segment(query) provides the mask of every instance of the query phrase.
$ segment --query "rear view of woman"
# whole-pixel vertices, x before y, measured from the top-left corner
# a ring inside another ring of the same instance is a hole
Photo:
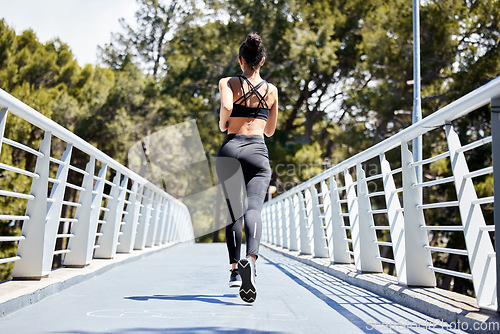
[[[261,211],[270,181],[271,173],[267,148],[264,141],[264,134],[268,137],[273,135],[276,127],[278,112],[278,92],[276,87],[261,78],[260,69],[265,62],[266,52],[260,36],[254,32],[248,35],[240,47],[238,60],[243,73],[237,76],[220,79],[219,85],[221,102],[219,128],[223,132],[227,130],[227,137],[218,152],[216,163],[217,173],[228,204],[228,223],[226,227],[226,240],[231,268],[229,287],[239,287],[240,298],[247,302],[254,302],[256,298],[255,273],[255,264],[258,254],[262,228]],[[246,241],[246,258],[240,259],[240,252],[242,238],[242,225],[244,225]],[[242,182],[234,179],[238,169],[243,173]],[[234,190],[234,184],[243,188]]]

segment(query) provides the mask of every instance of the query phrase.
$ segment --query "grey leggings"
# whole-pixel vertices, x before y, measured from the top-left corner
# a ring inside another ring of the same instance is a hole
[[[237,263],[240,258],[240,251],[242,240],[242,228],[243,220],[246,239],[246,254],[258,255],[262,229],[261,211],[270,181],[271,173],[267,148],[262,137],[253,135],[229,134],[219,150],[216,161],[217,174],[225,196],[229,211],[226,229],[226,240],[230,263]]]

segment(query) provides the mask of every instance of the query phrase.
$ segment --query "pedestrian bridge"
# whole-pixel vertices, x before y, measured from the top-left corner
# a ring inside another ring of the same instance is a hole
[[[69,288],[0,319],[1,333],[225,333],[361,333],[424,332],[428,329],[442,333],[456,333],[460,331],[436,317],[431,317],[395,302],[385,297],[348,283],[313,267],[302,263],[265,248],[257,264],[258,275],[256,280],[258,294],[256,303],[247,304],[239,298],[237,289],[229,289],[225,244],[189,244],[183,243],[154,253],[135,261],[118,266],[111,270]]]
[[[0,236],[0,243],[17,243],[17,253],[0,258],[0,265],[13,264],[13,280],[0,284],[0,332],[52,333],[249,332],[301,333],[308,332],[422,332],[499,331],[498,302],[498,260],[495,254],[495,230],[500,228],[500,215],[488,215],[483,207],[489,206],[500,212],[493,190],[479,197],[473,180],[490,177],[500,194],[500,154],[500,77],[388,139],[314,177],[306,182],[266,202],[263,212],[263,246],[257,277],[258,297],[254,304],[243,303],[227,285],[229,275],[224,244],[195,244],[191,216],[186,205],[78,137],[5,92],[0,90],[0,139],[4,152],[0,166],[3,178],[11,180],[12,188],[0,190],[11,212],[0,213],[0,221],[12,227],[12,234]],[[484,106],[491,106],[491,130],[472,134],[460,120]],[[438,274],[472,281],[474,298],[436,288]],[[414,160],[408,145],[417,137],[431,140],[441,137],[447,146],[438,145],[421,160]],[[422,203],[423,191],[434,191],[444,184],[454,185],[455,198],[434,203]],[[466,257],[470,268],[444,268],[433,261],[433,253]],[[12,118],[17,122],[27,122],[42,139],[38,141],[19,138],[8,129]],[[420,170],[433,163],[450,164],[451,173],[431,180],[420,178]],[[454,210],[452,222],[428,221],[428,210]],[[482,168],[471,170],[478,162],[467,161],[468,153],[476,150],[485,152]],[[33,166],[18,166],[11,157],[15,151],[32,157]],[[449,232],[463,235],[465,248],[447,247]],[[442,237],[442,244],[430,243],[436,235]],[[53,270],[55,260],[62,266]]]

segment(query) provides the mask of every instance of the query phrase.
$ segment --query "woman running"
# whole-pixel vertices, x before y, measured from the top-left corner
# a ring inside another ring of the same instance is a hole
[[[276,87],[261,78],[260,69],[265,62],[266,52],[260,36],[252,31],[240,46],[238,59],[243,73],[239,76],[221,79],[219,83],[221,102],[219,127],[222,132],[227,130],[228,134],[218,153],[216,163],[217,173],[228,204],[228,223],[226,227],[226,240],[231,268],[229,287],[238,287],[241,299],[250,303],[256,300],[255,272],[255,261],[257,261],[262,228],[261,211],[269,184],[271,175],[268,152],[264,139],[264,133],[268,138],[274,134],[278,115],[278,92]],[[240,251],[242,239],[242,225],[244,225],[246,240],[246,258],[240,260]],[[242,182],[237,181],[238,170],[243,173]],[[242,188],[234,190],[234,186]]]

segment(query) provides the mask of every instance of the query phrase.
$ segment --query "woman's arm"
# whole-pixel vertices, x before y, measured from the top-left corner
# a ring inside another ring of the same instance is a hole
[[[228,121],[233,109],[233,93],[229,81],[230,78],[224,78],[219,81],[219,88],[221,100],[220,114],[219,127],[221,132],[227,131],[228,127]]]
[[[276,128],[278,115],[278,91],[276,87],[272,85],[271,88],[272,86],[271,94],[273,95],[274,101],[275,101],[270,109],[269,117],[268,117],[266,125],[264,129],[264,134],[268,137],[272,136],[274,133]]]

